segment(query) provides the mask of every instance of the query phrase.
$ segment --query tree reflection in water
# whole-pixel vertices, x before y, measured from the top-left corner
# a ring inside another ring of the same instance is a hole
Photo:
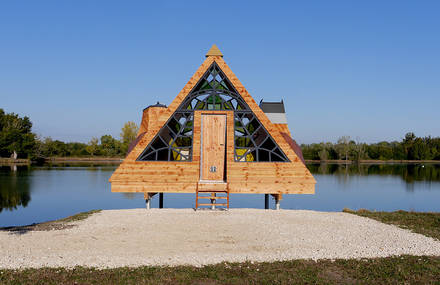
[[[361,164],[330,164],[323,163],[319,164],[307,164],[308,169],[310,170],[312,174],[336,175],[341,176],[341,178],[349,176],[369,176],[373,175],[388,176],[399,176],[404,181],[409,184],[415,182],[424,181],[422,182],[440,181],[440,164]]]
[[[20,206],[25,207],[27,206],[31,199],[30,190],[30,179],[26,178],[23,179],[23,176],[29,176],[29,166],[19,166],[13,165],[11,166],[0,166],[0,213],[5,209],[11,211],[16,209]]]

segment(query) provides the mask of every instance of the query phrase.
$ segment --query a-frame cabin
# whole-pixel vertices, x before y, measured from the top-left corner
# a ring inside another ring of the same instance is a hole
[[[278,208],[282,194],[314,194],[316,182],[304,163],[300,149],[292,138],[285,119],[283,104],[263,103],[257,104],[225,62],[219,49],[214,45],[207,54],[205,60],[189,81],[169,106],[158,104],[144,109],[142,121],[137,138],[127,156],[110,178],[112,192],[144,192],[148,207],[150,199],[155,193],[196,193],[196,209],[200,206],[212,206],[219,197],[218,193],[225,193],[227,202],[216,204],[229,207],[229,193],[252,193],[271,194],[276,198]],[[199,203],[203,198],[210,200],[210,204]],[[203,197],[202,193],[208,193],[212,196]],[[266,195],[266,208],[268,204],[268,195]]]

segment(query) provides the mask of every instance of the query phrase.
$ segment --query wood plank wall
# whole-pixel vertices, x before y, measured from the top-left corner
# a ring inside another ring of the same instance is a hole
[[[226,176],[230,193],[306,194],[313,194],[315,190],[315,179],[281,135],[279,131],[288,129],[287,125],[283,126],[272,124],[265,114],[246,90],[221,57],[211,56],[206,59],[169,107],[158,113],[152,109],[142,116],[149,122],[142,122],[141,126],[148,131],[110,178],[113,192],[168,192],[191,193],[195,192],[197,184],[200,179],[200,160],[201,114],[227,114]],[[282,162],[234,162],[234,122],[233,111],[194,111],[194,123],[193,160],[189,162],[168,162],[152,161],[146,162],[136,161],[136,159],[166,122],[209,67],[213,61],[217,63],[274,139],[290,160],[290,163]]]

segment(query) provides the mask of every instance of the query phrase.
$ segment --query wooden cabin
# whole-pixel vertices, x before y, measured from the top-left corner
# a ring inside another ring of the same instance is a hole
[[[139,132],[127,156],[110,178],[112,192],[143,192],[149,208],[149,201],[154,194],[159,193],[161,206],[163,205],[163,193],[195,193],[196,209],[202,206],[229,206],[229,193],[257,193],[266,194],[266,209],[268,205],[269,193],[276,199],[278,209],[282,194],[314,194],[316,181],[305,165],[300,148],[293,139],[288,127],[283,101],[279,102],[261,102],[257,104],[225,62],[219,49],[214,44],[202,64],[168,107],[159,103],[144,109]],[[219,204],[220,198],[225,198],[225,202]]]

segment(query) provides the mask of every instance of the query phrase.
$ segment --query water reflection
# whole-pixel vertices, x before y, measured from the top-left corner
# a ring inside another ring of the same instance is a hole
[[[440,164],[329,164],[323,163],[321,164],[308,164],[307,166],[312,174],[336,175],[340,178],[340,182],[348,181],[350,176],[369,176],[373,175],[388,176],[397,176],[410,185],[415,182],[421,182],[440,181]]]
[[[23,225],[62,218],[80,212],[95,209],[124,209],[145,207],[143,193],[111,193],[108,180],[118,164],[100,164],[70,163],[59,165],[0,167],[0,227]],[[434,164],[364,164],[360,165],[354,164],[309,164],[308,167],[314,175],[317,181],[315,195],[284,195],[281,207],[285,209],[306,209],[322,211],[340,211],[346,207],[354,209],[364,208],[372,210],[392,211],[397,210],[440,211],[440,164]],[[231,199],[231,208],[264,208],[264,195],[256,194],[232,194]],[[165,194],[165,208],[190,208],[195,206],[195,194]],[[153,207],[158,207],[158,201],[153,198]]]
[[[18,206],[26,207],[31,199],[30,191],[31,187],[30,184],[30,180],[23,177],[28,176],[28,166],[22,166],[12,165],[10,166],[1,167],[0,176],[0,213],[5,209],[11,211],[17,209]]]

